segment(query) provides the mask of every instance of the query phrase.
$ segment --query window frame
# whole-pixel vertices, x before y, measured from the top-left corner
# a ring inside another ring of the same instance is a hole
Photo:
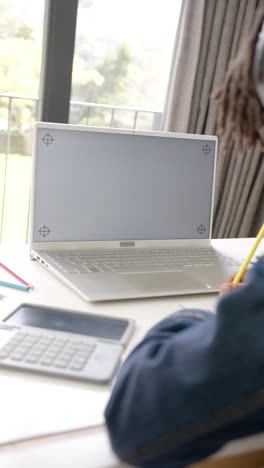
[[[37,120],[48,122],[64,123],[68,123],[69,119],[70,99],[71,95],[72,71],[74,52],[78,4],[78,0],[45,0],[42,61],[40,77],[39,103],[37,116]]]

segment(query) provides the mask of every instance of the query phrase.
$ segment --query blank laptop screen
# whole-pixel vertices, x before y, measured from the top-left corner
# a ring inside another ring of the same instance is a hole
[[[89,241],[128,240],[191,239],[209,239],[213,179],[215,160],[215,140],[168,137],[148,135],[113,133],[44,128],[38,128],[36,140],[36,166],[33,223],[33,241]]]

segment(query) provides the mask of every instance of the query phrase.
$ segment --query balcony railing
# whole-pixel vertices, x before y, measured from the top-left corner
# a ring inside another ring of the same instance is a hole
[[[29,202],[30,196],[32,128],[37,116],[38,98],[25,96],[6,94],[0,94],[0,242],[25,242],[28,238]],[[70,115],[69,122],[73,124],[90,125],[119,128],[128,128],[144,130],[160,130],[162,112],[147,109],[108,105],[76,101],[72,100],[70,104]]]

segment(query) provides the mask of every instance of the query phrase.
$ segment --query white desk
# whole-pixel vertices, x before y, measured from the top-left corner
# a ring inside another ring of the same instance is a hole
[[[79,428],[102,422],[104,408],[109,395],[110,387],[94,385],[25,373],[0,370],[1,410],[0,443],[26,436],[72,428]],[[9,311],[22,302],[29,302],[93,312],[100,314],[130,317],[136,319],[136,330],[127,351],[132,349],[152,325],[174,311],[184,307],[195,307],[213,310],[217,298],[216,294],[171,297],[139,300],[114,301],[99,303],[88,303],[44,269],[41,265],[29,259],[27,247],[15,247],[1,246],[0,255],[3,262],[14,268],[15,271],[34,285],[34,289],[27,293],[0,287],[0,294],[6,294],[6,299],[0,301],[0,318]],[[46,467],[111,468],[122,467],[111,452],[105,430],[97,429],[92,432],[88,430],[20,444],[0,446],[0,468],[42,468]],[[234,240],[216,240],[214,244],[229,252],[236,253],[242,256],[246,255],[253,240],[247,239],[236,239]],[[264,252],[264,242],[257,251]]]

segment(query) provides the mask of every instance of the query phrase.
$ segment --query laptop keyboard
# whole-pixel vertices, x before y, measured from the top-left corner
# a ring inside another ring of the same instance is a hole
[[[81,274],[86,273],[111,272],[120,273],[178,271],[194,267],[221,265],[240,266],[242,262],[229,256],[221,252],[217,251],[211,248],[201,248],[185,249],[181,248],[153,249],[148,248],[118,249],[105,249],[81,252],[53,252],[45,255],[45,258],[64,273],[77,273]]]

